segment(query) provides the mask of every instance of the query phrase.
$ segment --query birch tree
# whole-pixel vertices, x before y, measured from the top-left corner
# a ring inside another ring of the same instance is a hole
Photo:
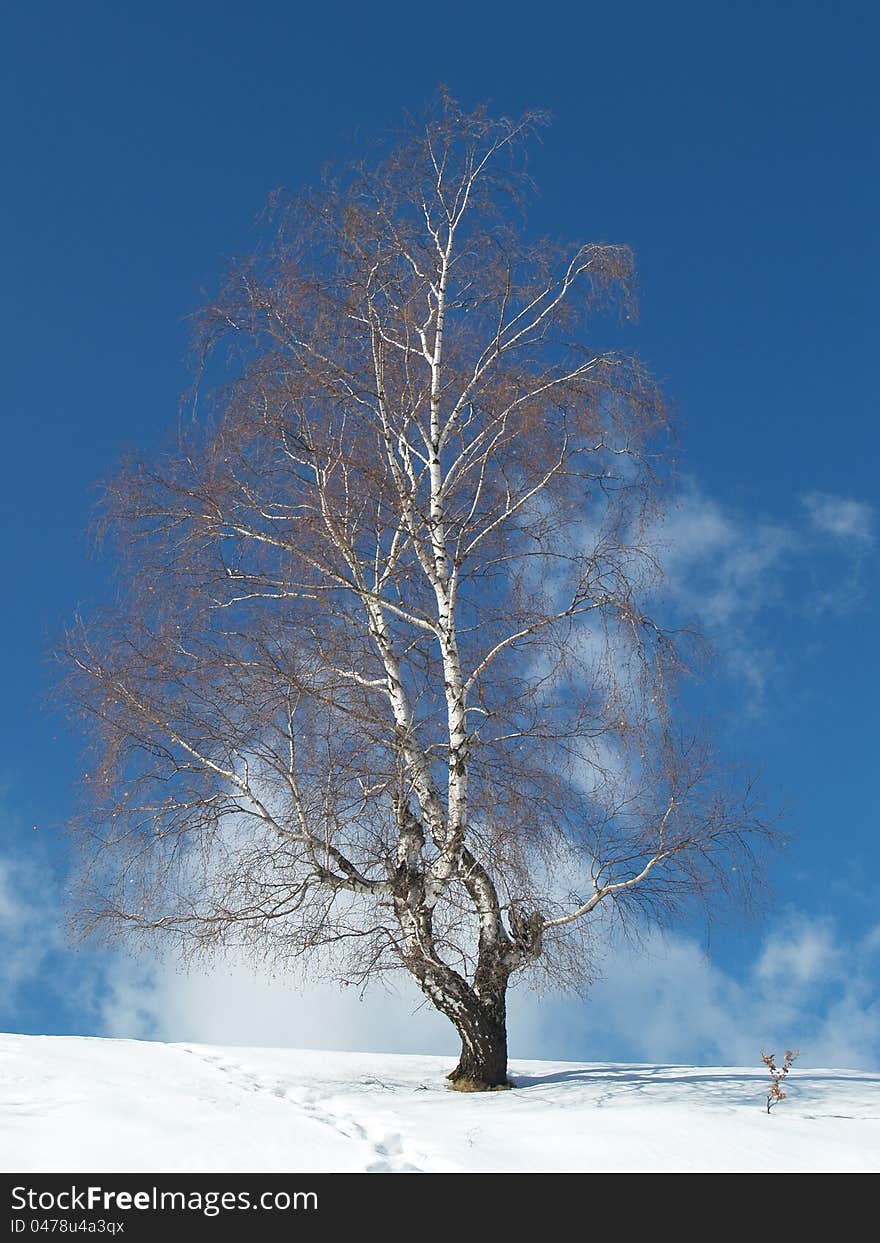
[[[198,319],[199,404],[162,455],[126,460],[105,489],[102,519],[119,572],[118,604],[70,627],[63,653],[69,700],[85,715],[90,751],[75,832],[82,848],[81,921],[110,931],[173,937],[194,952],[241,944],[284,965],[304,955],[358,983],[384,971],[405,969],[462,1038],[453,1085],[475,1089],[507,1084],[506,995],[514,976],[576,984],[590,978],[599,921],[659,918],[756,883],[755,844],[764,833],[747,793],[731,793],[706,747],[682,734],[672,702],[684,656],[654,616],[663,596],[649,535],[665,477],[665,413],[657,386],[637,359],[595,344],[612,311],[633,314],[633,259],[626,246],[591,243],[565,246],[526,237],[521,217],[529,186],[522,157],[542,115],[497,119],[441,97],[433,113],[382,156],[277,207],[269,244],[237,267]]]

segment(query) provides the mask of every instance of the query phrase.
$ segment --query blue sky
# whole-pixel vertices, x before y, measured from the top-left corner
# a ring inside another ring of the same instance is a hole
[[[760,923],[688,929],[637,950],[611,945],[605,976],[587,1003],[522,999],[511,1047],[530,1056],[756,1061],[760,1041],[801,1044],[806,1061],[880,1067],[877,805],[877,459],[878,101],[874,60],[880,17],[869,3],[543,4],[350,5],[154,3],[147,9],[85,2],[20,5],[3,17],[0,105],[6,187],[0,201],[4,312],[0,516],[6,585],[0,628],[6,657],[0,723],[0,1029],[384,1048],[454,1048],[454,1037],[406,997],[359,1000],[324,989],[298,993],[235,962],[211,976],[181,977],[170,961],[136,963],[93,949],[68,949],[57,924],[66,850],[60,835],[76,770],[77,741],[40,705],[51,676],[44,651],[79,602],[96,598],[107,585],[83,538],[98,481],[127,445],[156,445],[174,420],[185,373],[186,319],[230,259],[253,244],[255,217],[272,188],[312,182],[322,166],[425,103],[441,80],[467,104],[488,100],[498,112],[545,106],[555,118],[532,162],[540,193],[531,212],[534,231],[631,244],[639,262],[642,315],[631,342],[663,380],[680,422],[682,483],[669,523],[671,605],[700,617],[718,652],[717,675],[692,696],[716,720],[727,751],[760,769],[769,802],[786,807],[791,844],[773,870],[775,905]]]

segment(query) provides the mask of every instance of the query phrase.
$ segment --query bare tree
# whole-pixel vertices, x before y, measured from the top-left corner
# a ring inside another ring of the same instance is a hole
[[[507,1084],[506,994],[511,976],[530,968],[571,984],[590,976],[594,921],[603,912],[659,918],[754,879],[752,843],[765,832],[745,797],[728,795],[706,747],[683,738],[669,714],[680,651],[647,611],[659,588],[649,536],[665,464],[664,408],[656,386],[637,360],[587,344],[587,329],[612,307],[632,312],[633,259],[625,246],[523,241],[524,142],[544,118],[532,113],[517,122],[461,111],[444,95],[425,124],[411,127],[390,153],[278,208],[270,245],[236,269],[200,318],[201,406],[164,456],[126,461],[105,491],[104,520],[118,554],[120,593],[116,608],[70,629],[63,651],[69,698],[85,714],[92,750],[76,832],[84,850],[82,920],[120,931],[172,934],[197,951],[235,943],[284,961],[331,946],[349,980],[403,967],[461,1035],[461,1060],[450,1078],[462,1088]]]

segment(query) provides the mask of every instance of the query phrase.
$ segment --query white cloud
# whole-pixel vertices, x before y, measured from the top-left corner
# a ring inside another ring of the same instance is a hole
[[[747,707],[759,707],[768,684],[791,660],[791,646],[777,643],[780,616],[798,620],[824,610],[850,607],[860,599],[861,564],[873,540],[874,510],[868,503],[817,491],[803,498],[804,511],[783,521],[737,510],[705,495],[693,480],[686,480],[674,505],[649,535],[665,572],[656,608],[671,607],[672,620],[694,621],[711,643],[731,677],[742,687]]]
[[[802,500],[813,526],[819,531],[841,539],[869,545],[874,539],[875,511],[869,503],[818,491],[805,494]]]
[[[876,930],[861,938],[845,939],[833,921],[792,912],[769,930],[755,961],[732,973],[712,963],[694,940],[680,936],[652,936],[640,951],[623,950],[594,991],[590,1007],[601,1006],[614,1015],[614,1026],[628,1041],[633,1055],[649,1061],[662,1060],[714,1063],[753,1064],[763,1049],[801,1048],[800,1065],[871,1069],[880,1066],[880,995],[878,991]]]
[[[801,1047],[801,1064],[880,1069],[880,922],[858,937],[845,937],[833,921],[792,912],[771,926],[752,961],[727,971],[707,957],[693,937],[651,933],[639,947],[611,943],[598,946],[601,975],[586,1001],[514,989],[511,998],[511,1053],[517,1057],[756,1064],[761,1048]],[[57,883],[43,854],[34,848],[31,856],[0,855],[0,1017],[15,1016],[23,990],[38,985],[44,997],[78,995],[80,1014],[95,1013],[102,1034],[175,1040],[373,1051],[456,1053],[457,1039],[450,1024],[423,1001],[413,982],[402,974],[390,992],[375,983],[362,998],[356,989],[272,973],[234,955],[210,969],[180,970],[171,956],[139,960],[121,956],[87,958],[74,967],[53,914],[58,904]]]
[[[24,985],[37,979],[48,955],[61,944],[61,932],[57,925],[46,913],[54,908],[53,896],[54,884],[49,868],[40,857],[20,857],[0,856],[0,1007],[0,1012],[13,1011],[17,992]]]
[[[766,945],[754,968],[754,976],[770,989],[787,991],[807,985],[831,974],[839,965],[840,948],[835,944],[834,929],[827,921],[801,921],[791,925]]]
[[[880,950],[880,924],[864,939],[846,943],[832,923],[795,915],[778,925],[751,964],[733,973],[712,964],[692,938],[650,936],[643,948],[613,947],[587,1003],[520,992],[511,998],[511,1048],[515,1056],[726,1062],[754,1063],[761,1046],[801,1045],[804,1064],[880,1066],[880,1009],[873,970]],[[390,993],[374,985],[362,999],[356,990],[271,975],[234,956],[211,970],[180,971],[168,956],[152,963],[115,956],[103,977],[95,966],[89,986],[105,1034],[207,1042],[454,1053],[457,1040],[448,1022],[423,1003],[414,985],[404,976]],[[680,613],[696,613],[753,700],[757,700],[780,658],[772,643],[757,637],[759,616],[786,596],[785,574],[812,556],[824,536],[834,536],[863,552],[873,538],[873,510],[865,503],[817,492],[804,498],[806,522],[778,522],[738,512],[704,495],[691,483],[655,536],[666,568],[666,587]],[[63,939],[46,911],[55,905],[53,877],[43,862],[0,856],[0,1003],[10,1003],[21,986],[39,979],[48,992],[60,970],[47,962]],[[609,750],[601,756],[613,768],[616,756]]]
[[[412,981],[403,976],[387,989],[377,982],[363,998],[354,986],[346,988],[332,981],[308,982],[301,977],[258,968],[245,958],[230,954],[213,966],[183,970],[171,955],[152,963],[120,957],[107,974],[107,992],[100,1009],[103,1032],[108,1035],[219,1043],[376,1051],[453,1053],[457,1047],[454,1031],[445,1019],[426,1004]]]
[[[797,533],[785,524],[745,516],[724,508],[716,501],[703,495],[692,482],[683,490],[677,502],[653,534],[665,572],[663,587],[681,607],[697,615],[713,629],[741,626],[778,597],[777,571],[781,563],[798,548]]]
[[[861,938],[846,940],[832,921],[792,912],[770,929],[754,961],[735,972],[716,966],[692,937],[652,934],[640,945],[614,944],[601,964],[602,976],[585,1000],[513,989],[510,1004],[510,1044],[513,1057],[759,1065],[761,1049],[801,1048],[799,1065],[870,1069],[880,1067],[880,1000],[876,980],[880,925]],[[456,1053],[457,1041],[449,1022],[424,1005],[413,983],[403,976],[390,993],[374,985],[364,997],[326,982],[306,987],[282,975],[273,976],[234,958],[213,969],[181,973],[168,958],[150,968],[119,960],[110,977],[111,987],[102,1009],[104,1034],[232,1044],[401,1052]]]
[[[801,551],[802,537],[791,525],[740,513],[705,495],[692,480],[684,485],[675,504],[649,535],[664,571],[656,606],[666,624],[696,624],[703,636],[710,641],[724,668],[741,689],[743,702],[752,709],[760,706],[769,681],[778,667],[778,656],[772,645],[759,635],[760,622],[767,611],[785,601],[785,570]]]

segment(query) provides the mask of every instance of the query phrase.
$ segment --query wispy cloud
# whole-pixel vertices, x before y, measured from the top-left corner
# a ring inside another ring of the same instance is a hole
[[[864,545],[873,543],[876,517],[874,508],[866,502],[817,491],[804,495],[802,501],[813,527],[817,530],[840,539]]]
[[[16,1013],[19,990],[39,979],[50,954],[60,947],[62,940],[60,930],[46,911],[52,909],[51,897],[54,886],[48,867],[39,856],[32,857],[0,855],[0,1007],[0,1017]]]
[[[659,607],[670,609],[675,618],[695,622],[744,691],[749,707],[759,707],[769,681],[790,658],[790,644],[780,645],[776,637],[792,620],[812,616],[830,608],[844,608],[858,602],[861,566],[874,541],[875,510],[867,502],[816,491],[802,498],[802,509],[783,519],[746,512],[706,495],[693,480],[688,480],[667,515],[650,534],[659,560],[665,571],[658,597]]]
[[[779,598],[781,589],[777,573],[781,564],[797,550],[798,534],[785,524],[746,516],[724,508],[719,502],[704,495],[692,484],[683,493],[655,534],[665,572],[663,586],[679,606],[699,616],[712,628],[740,627]]]
[[[52,1034],[73,1030],[88,1031],[104,989],[103,974],[105,964],[113,959],[106,950],[72,948],[64,924],[64,881],[50,842],[24,822],[6,786],[0,785],[0,840],[5,845],[0,854],[0,1031],[39,1030]]]

